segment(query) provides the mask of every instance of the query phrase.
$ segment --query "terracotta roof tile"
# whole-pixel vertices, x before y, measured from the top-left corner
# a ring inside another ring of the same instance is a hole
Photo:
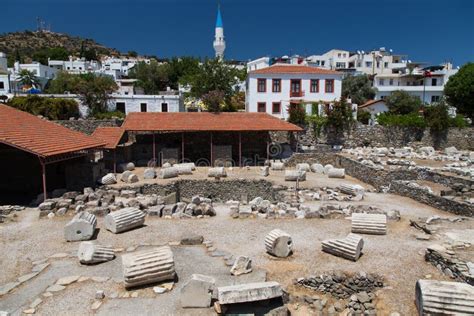
[[[87,149],[102,147],[105,143],[82,133],[74,131],[62,126],[49,121],[44,120],[25,112],[0,104],[0,142],[34,154],[44,158],[56,155],[75,152]]]
[[[214,131],[303,131],[300,127],[274,117],[265,113],[221,113],[217,114],[206,112],[166,113],[149,113],[135,112],[127,115],[122,128],[127,131],[170,131],[181,132]]]
[[[124,131],[121,127],[97,127],[95,131],[93,132],[92,137],[94,137],[101,141],[107,142],[104,148],[109,149],[115,149],[119,143],[123,135]]]
[[[332,70],[314,67],[299,65],[275,64],[271,66],[253,71],[248,74],[315,74],[340,75],[343,73]]]
[[[365,103],[357,107],[360,108],[364,108],[380,102],[384,102],[384,100],[370,100]]]

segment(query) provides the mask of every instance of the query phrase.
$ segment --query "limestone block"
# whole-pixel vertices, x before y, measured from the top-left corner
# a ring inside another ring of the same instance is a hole
[[[195,163],[191,162],[192,163],[182,163],[176,164],[173,166],[178,167],[187,167],[191,168],[192,171],[196,170],[196,168]]]
[[[268,166],[264,166],[260,168],[260,175],[264,177],[270,176],[269,175],[269,171],[270,167]]]
[[[424,154],[428,156],[434,155],[435,153],[435,149],[433,147],[429,146],[424,146],[426,147],[422,147],[418,149],[418,152],[422,154]]]
[[[333,168],[334,168],[334,166],[330,164],[328,164],[324,166],[324,172],[322,173],[327,174],[328,174],[329,170]]]
[[[174,167],[170,167],[168,168],[162,168],[160,169],[158,178],[163,179],[173,178],[178,177],[178,169]]]
[[[129,175],[126,182],[129,183],[135,183],[139,181],[139,180],[137,175],[132,173],[132,174]]]
[[[465,283],[430,280],[418,280],[416,284],[415,297],[416,295],[416,304],[419,315],[474,315],[474,286]]]
[[[172,166],[174,167],[172,168],[176,168],[178,172],[179,175],[189,175],[193,173],[193,170],[191,165],[189,164],[176,164]]]
[[[38,208],[42,211],[49,211],[53,210],[56,206],[56,201],[48,200],[47,200],[39,204]]]
[[[91,239],[94,234],[96,228],[97,222],[96,216],[87,212],[81,212],[74,216],[72,220],[65,226],[64,230],[64,234],[66,241],[80,241],[87,240]]]
[[[156,178],[156,173],[154,169],[152,168],[146,168],[144,171],[144,179],[152,179]]]
[[[238,256],[231,268],[230,273],[233,275],[237,276],[243,274],[249,273],[253,270],[252,269],[251,265],[252,261],[249,257],[245,256]]]
[[[291,236],[287,233],[279,229],[274,229],[266,236],[265,241],[265,247],[267,252],[277,257],[281,257],[282,258],[287,257],[292,254],[293,244]]]
[[[354,261],[358,260],[361,254],[363,247],[364,243],[362,237],[351,233],[346,237],[342,239],[334,239],[322,241],[322,250],[337,256]]]
[[[344,193],[349,195],[356,196],[363,196],[365,195],[365,191],[364,187],[360,186],[360,185],[342,184],[339,186],[339,190]]]
[[[341,168],[332,168],[327,171],[328,178],[345,178],[345,169]]]
[[[182,308],[207,308],[211,306],[212,293],[214,289],[215,283],[215,279],[209,276],[198,274],[193,274],[190,280],[185,284],[181,290],[180,300]]]
[[[283,294],[280,284],[277,282],[258,282],[256,283],[250,283],[227,286],[219,287],[217,288],[217,292],[218,302],[221,304],[231,304],[238,303],[251,302],[271,299],[274,298],[281,297]]]
[[[134,252],[122,255],[122,264],[124,280],[124,284],[126,288],[149,284],[169,280],[174,280],[176,275],[175,270],[173,254],[169,245],[157,248]]]
[[[300,163],[296,165],[296,170],[300,171],[304,171],[307,172],[311,171],[310,165],[307,163]]]
[[[124,182],[128,182],[129,176],[133,174],[131,171],[124,171],[121,176],[121,181]]]
[[[114,173],[109,173],[102,177],[101,182],[102,184],[107,185],[115,184],[117,181]]]
[[[215,168],[210,168],[208,171],[208,177],[217,177],[222,178],[220,177],[225,177],[227,176],[226,171],[224,167],[217,167]]]
[[[384,235],[387,233],[387,216],[384,214],[374,214],[356,213],[352,213],[351,219],[352,225],[351,232],[354,233]]]
[[[311,171],[315,173],[323,174],[324,172],[324,167],[323,165],[318,163],[315,163],[311,165]]]
[[[271,170],[278,171],[283,171],[285,169],[284,164],[285,163],[279,162],[271,162]]]
[[[85,264],[94,264],[108,261],[113,260],[115,256],[113,248],[105,246],[100,245],[90,241],[84,241],[79,245],[78,256],[80,263]]]
[[[108,214],[105,218],[105,225],[106,229],[114,233],[118,233],[126,231],[136,227],[142,226],[145,221],[145,213],[138,209],[139,208],[128,207]]]
[[[305,181],[306,179],[306,173],[305,171],[291,170],[286,170],[285,173],[285,181],[297,181],[297,180],[301,181]]]

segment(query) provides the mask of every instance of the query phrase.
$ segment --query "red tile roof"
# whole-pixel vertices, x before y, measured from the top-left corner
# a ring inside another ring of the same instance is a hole
[[[364,108],[380,102],[384,102],[384,100],[370,100],[365,103],[357,107],[360,108]]]
[[[275,64],[271,66],[250,72],[250,74],[318,74],[339,75],[343,73],[332,70],[314,67],[298,65],[279,64]]]
[[[97,127],[95,131],[93,132],[92,137],[94,137],[101,141],[107,142],[104,148],[109,149],[115,149],[119,143],[123,135],[124,131],[121,127]]]
[[[44,120],[25,112],[0,104],[0,142],[5,144],[36,155],[44,158],[56,155],[75,152],[93,148],[102,147],[105,143],[82,133],[74,131],[62,126],[49,121]]]
[[[164,113],[155,113],[135,112],[127,115],[122,128],[127,131],[163,131],[186,132],[209,131],[300,131],[304,130],[295,125],[279,119],[265,113],[228,113],[230,112],[216,114],[207,112]]]

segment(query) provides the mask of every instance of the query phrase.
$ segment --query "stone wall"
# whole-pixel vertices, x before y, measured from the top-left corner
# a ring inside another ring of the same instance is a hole
[[[81,119],[77,120],[61,120],[53,121],[56,123],[76,131],[78,131],[89,135],[92,134],[97,127],[117,127],[122,125],[123,121],[124,120],[116,119],[97,120],[93,120],[87,119],[88,120]]]
[[[386,127],[378,125],[372,126],[359,124],[348,133],[337,135],[333,132],[329,133],[322,131],[320,137],[315,137],[311,127],[307,127],[305,132],[300,138],[301,144],[308,146],[314,145],[318,143],[326,143],[332,145],[342,145],[348,148],[363,146],[394,147],[412,146],[416,147],[427,146],[432,146],[438,149],[442,149],[453,146],[461,150],[474,150],[474,127],[470,127],[461,129],[451,127],[448,131],[434,136],[428,129],[422,130],[414,128]]]
[[[329,151],[327,152],[302,153],[295,153],[284,163],[288,167],[295,167],[299,163],[309,163],[310,165],[313,163],[319,163],[324,165],[329,164],[335,164],[336,162],[337,153],[335,152]]]

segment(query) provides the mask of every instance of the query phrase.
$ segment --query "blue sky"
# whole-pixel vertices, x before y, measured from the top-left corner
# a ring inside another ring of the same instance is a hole
[[[318,54],[332,48],[367,51],[374,48],[385,47],[401,54],[407,54],[411,60],[436,64],[448,60],[459,66],[474,59],[474,0],[468,0],[294,0],[222,0],[221,5],[227,45],[226,58],[245,60],[266,55],[275,56],[286,54]],[[37,15],[51,24],[53,31],[86,37],[122,51],[136,50],[140,53],[164,57],[190,55],[205,57],[214,55],[212,45],[216,14],[216,0],[0,0],[0,32],[8,32],[35,28]]]

